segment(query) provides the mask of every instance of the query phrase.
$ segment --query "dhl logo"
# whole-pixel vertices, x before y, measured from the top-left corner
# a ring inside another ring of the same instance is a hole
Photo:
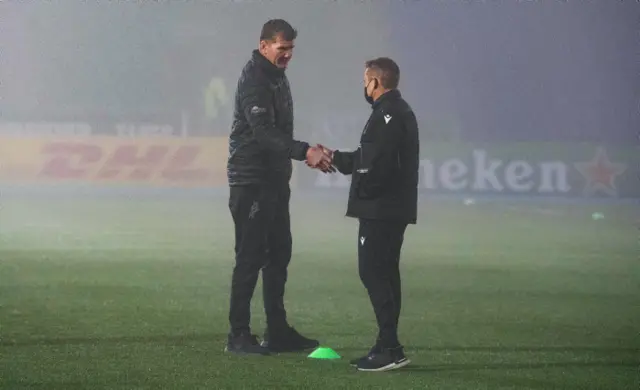
[[[44,142],[40,140],[16,140],[15,145],[20,152],[12,154],[20,159],[12,158],[14,167],[19,166],[21,173],[19,179],[34,180],[75,180],[109,182],[137,182],[153,184],[190,185],[202,185],[206,186],[226,184],[226,171],[227,145],[220,139],[205,139],[167,140],[163,142],[157,139],[131,140],[105,137],[100,140],[90,138]],[[6,161],[4,171],[10,171],[12,161]],[[3,170],[0,166],[0,178]]]
[[[180,146],[174,149],[166,145],[152,145],[143,148],[136,145],[121,145],[117,147],[110,153],[105,153],[102,147],[88,143],[52,143],[44,146],[42,152],[52,157],[45,163],[39,175],[66,179],[71,178],[85,178],[88,173],[97,168],[92,176],[99,179],[111,179],[150,180],[155,174],[169,180],[203,180],[209,177],[211,173],[209,169],[202,167],[193,167],[201,151],[200,147],[196,145],[188,145]]]

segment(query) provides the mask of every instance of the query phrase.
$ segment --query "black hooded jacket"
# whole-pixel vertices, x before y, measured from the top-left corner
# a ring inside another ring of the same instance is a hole
[[[230,186],[265,184],[287,185],[292,175],[292,159],[302,161],[306,159],[306,153],[309,146],[306,142],[298,141],[293,138],[293,103],[289,83],[284,71],[270,62],[255,49],[250,59],[243,69],[237,85],[233,120],[229,143],[229,154],[227,168],[228,181]]]

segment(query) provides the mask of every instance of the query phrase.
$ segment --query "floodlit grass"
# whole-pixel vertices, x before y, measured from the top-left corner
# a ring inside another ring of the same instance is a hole
[[[408,228],[402,260],[404,300],[400,337],[414,365],[393,373],[357,373],[347,361],[367,351],[376,333],[372,309],[356,272],[357,222],[343,217],[344,201],[321,199],[306,201],[295,195],[292,206],[294,252],[285,299],[291,323],[303,333],[320,339],[323,345],[336,349],[344,358],[336,361],[315,361],[302,354],[241,358],[222,353],[227,331],[228,290],[233,262],[231,221],[224,198],[183,198],[145,200],[104,198],[98,199],[4,200],[0,212],[0,388],[7,389],[385,389],[637,389],[640,358],[640,274],[637,206],[572,205],[541,202],[481,203],[464,207],[460,201],[428,201],[421,208],[419,225]],[[253,303],[253,331],[262,334],[264,320],[259,283]],[[591,221],[592,211],[604,212],[605,220]]]

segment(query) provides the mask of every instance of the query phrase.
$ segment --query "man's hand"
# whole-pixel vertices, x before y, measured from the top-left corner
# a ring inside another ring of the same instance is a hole
[[[321,144],[317,144],[316,147],[322,149],[322,151],[326,154],[333,160],[333,154],[334,152],[323,145]]]
[[[328,172],[332,173],[336,172],[337,170],[335,166],[333,165],[333,161],[334,151],[328,148],[323,145],[318,143],[316,146],[317,148],[322,149],[323,153],[324,153],[330,157],[331,161],[331,165]],[[322,171],[326,173],[327,173],[327,171]]]
[[[332,152],[326,148],[321,145],[317,145],[316,147],[310,147],[307,152],[306,157],[306,163],[309,167],[313,168],[318,169],[325,173],[335,172],[336,170],[332,165]]]

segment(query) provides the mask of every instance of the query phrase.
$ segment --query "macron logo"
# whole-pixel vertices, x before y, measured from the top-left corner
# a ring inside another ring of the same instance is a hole
[[[389,122],[392,118],[390,115],[386,114],[387,115],[384,115],[385,124],[388,124]]]

